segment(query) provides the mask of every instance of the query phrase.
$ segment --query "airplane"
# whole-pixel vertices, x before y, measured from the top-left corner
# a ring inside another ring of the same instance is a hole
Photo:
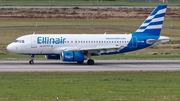
[[[165,36],[160,36],[161,31],[166,11],[167,7],[167,5],[158,5],[151,13],[138,29],[134,32],[130,34],[105,34],[107,33],[101,34],[37,34],[25,35],[18,38],[7,46],[7,50],[14,53],[29,55],[31,56],[31,59],[29,60],[29,64],[34,64],[34,55],[44,55],[48,59],[59,59],[66,62],[76,62],[79,64],[83,64],[85,59],[86,61],[87,59],[87,64],[90,65],[94,65],[94,60],[90,57],[93,56],[101,55],[118,54],[134,51],[142,49],[160,44],[165,43],[170,41],[170,38]]]

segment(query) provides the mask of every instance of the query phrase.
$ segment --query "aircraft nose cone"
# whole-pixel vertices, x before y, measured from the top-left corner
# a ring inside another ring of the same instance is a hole
[[[7,50],[11,52],[13,52],[14,48],[13,50],[12,44],[10,44],[7,46]]]

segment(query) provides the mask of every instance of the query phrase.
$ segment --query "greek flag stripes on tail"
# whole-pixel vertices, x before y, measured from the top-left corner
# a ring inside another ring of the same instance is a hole
[[[166,14],[167,5],[158,5],[147,18],[142,24],[135,32],[136,33],[146,33],[151,34],[157,36],[159,36],[162,28],[162,25],[164,20],[165,12]]]

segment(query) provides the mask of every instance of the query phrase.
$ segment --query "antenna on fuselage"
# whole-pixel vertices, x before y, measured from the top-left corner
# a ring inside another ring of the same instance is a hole
[[[34,31],[33,36],[35,33]]]
[[[106,34],[106,33],[107,32],[103,33]]]

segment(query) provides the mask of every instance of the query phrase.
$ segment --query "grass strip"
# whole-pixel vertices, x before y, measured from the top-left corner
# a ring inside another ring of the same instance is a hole
[[[0,100],[3,101],[55,101],[57,96],[60,101],[111,101],[141,101],[153,101],[151,100],[158,101],[179,101],[180,97],[179,92],[180,94],[180,72],[140,72],[83,72],[74,72],[76,73],[65,72],[59,73],[61,72],[39,73],[0,73],[0,80],[1,78],[0,85]]]

